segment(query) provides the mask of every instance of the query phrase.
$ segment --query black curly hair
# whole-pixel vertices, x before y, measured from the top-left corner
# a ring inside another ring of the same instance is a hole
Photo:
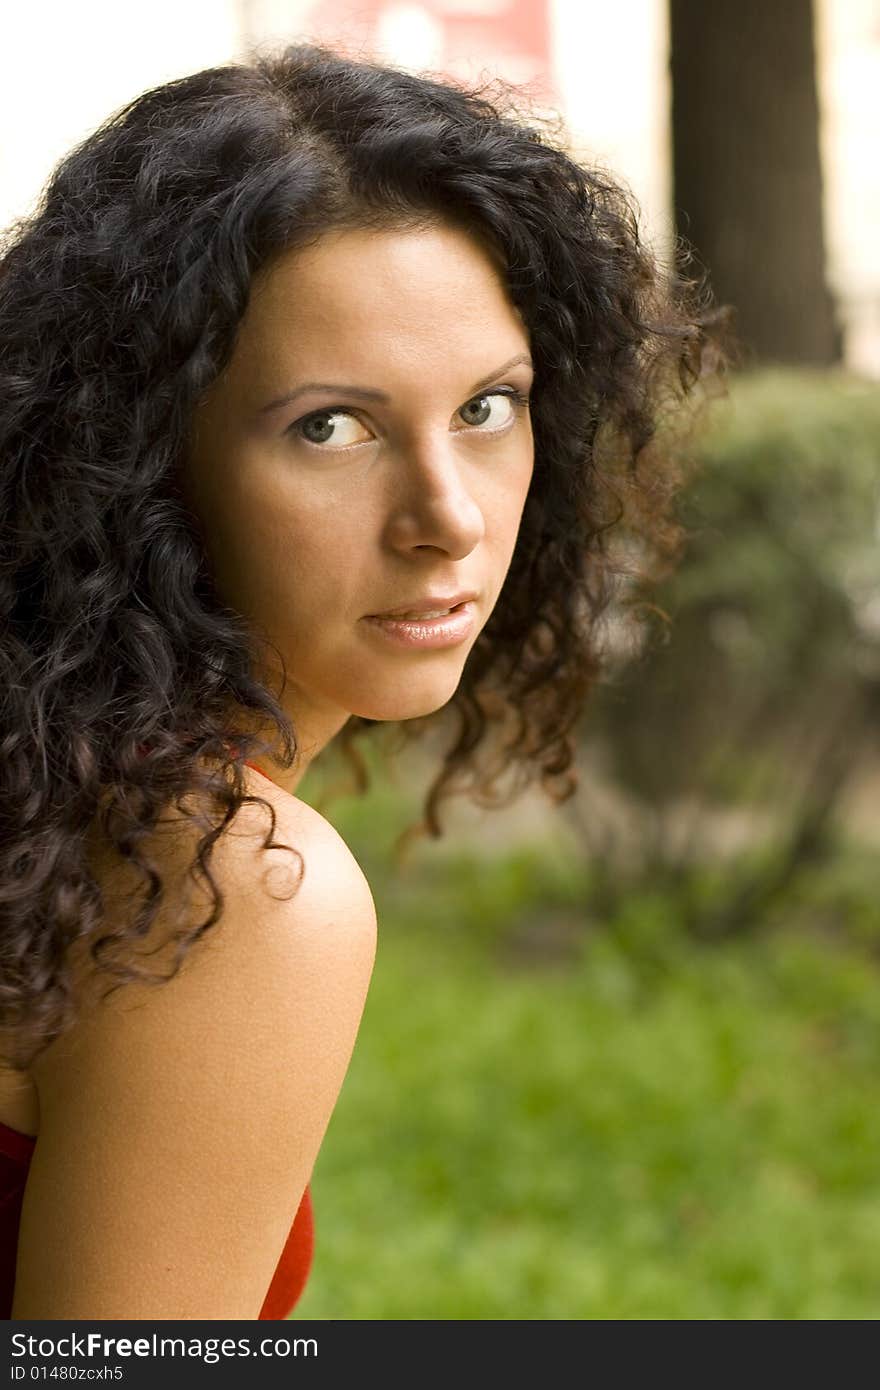
[[[246,801],[260,801],[276,828],[272,805],[247,793],[243,762],[266,750],[290,767],[297,753],[296,732],[275,695],[255,675],[253,633],[216,594],[180,477],[192,412],[230,358],[254,274],[274,256],[338,227],[391,228],[441,220],[465,228],[491,249],[530,335],[536,374],[532,403],[535,468],[508,577],[445,714],[459,725],[429,793],[424,828],[438,836],[437,801],[456,790],[491,803],[499,773],[513,768],[523,784],[535,776],[557,802],[574,790],[572,730],[600,667],[599,624],[623,572],[649,577],[674,560],[680,537],[671,504],[681,471],[669,426],[699,384],[724,374],[726,323],[704,284],[663,267],[641,241],[633,198],[602,170],[585,167],[566,151],[561,120],[522,116],[520,90],[496,79],[472,90],[309,43],[204,71],[149,90],[106,121],[56,166],[35,212],[5,230],[0,267],[0,1029],[9,1065],[25,1067],[76,1015],[69,951],[77,942],[115,982],[170,979],[191,946],[221,915],[224,899],[209,870],[212,847]],[[194,816],[203,834],[191,870],[209,883],[215,906],[206,921],[179,930],[172,974],[156,976],[135,963],[135,948],[156,918],[164,883],[145,845],[163,809],[193,793],[205,793]],[[108,925],[86,848],[94,827],[143,878],[145,894],[131,920]],[[376,722],[353,716],[339,737],[354,766],[364,765],[353,741]],[[278,730],[281,753],[250,731]],[[411,721],[406,738],[433,724],[432,716]]]

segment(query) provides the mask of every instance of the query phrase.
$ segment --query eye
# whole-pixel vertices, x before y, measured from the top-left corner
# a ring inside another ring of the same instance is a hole
[[[290,425],[290,432],[295,432],[307,442],[316,445],[331,443],[336,447],[345,447],[364,442],[371,437],[359,419],[350,412],[339,408],[333,408],[310,413]],[[355,437],[358,430],[364,432],[366,437],[361,439]],[[339,422],[349,428],[339,430]]]
[[[490,433],[507,425],[517,413],[525,408],[529,402],[528,396],[513,388],[486,393],[476,397],[461,407],[459,413],[469,425],[479,428],[489,420],[491,428],[482,432]],[[501,411],[493,413],[492,405],[500,400],[507,403]],[[493,418],[500,414],[500,419]]]

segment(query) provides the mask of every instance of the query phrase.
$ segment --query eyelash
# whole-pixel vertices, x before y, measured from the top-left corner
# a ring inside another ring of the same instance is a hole
[[[464,403],[465,406],[475,401],[481,400],[489,396],[502,396],[512,401],[519,414],[530,404],[530,395],[511,387],[479,393]],[[359,418],[356,411],[350,408],[339,406],[310,412],[293,422],[285,432],[289,434],[298,433],[301,427],[312,418],[333,414],[346,414]],[[303,443],[320,450],[324,448],[323,444],[308,440],[299,435]],[[358,447],[357,445],[336,446],[341,453],[347,449]],[[499,432],[494,430],[481,430],[479,426],[475,426],[476,431],[488,434]]]

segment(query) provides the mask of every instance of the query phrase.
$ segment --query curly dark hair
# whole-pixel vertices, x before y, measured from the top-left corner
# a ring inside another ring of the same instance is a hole
[[[600,667],[599,625],[622,575],[654,575],[674,560],[680,537],[671,504],[681,470],[669,425],[725,367],[725,320],[703,283],[663,268],[641,241],[634,201],[605,171],[584,167],[565,150],[562,121],[521,115],[522,90],[496,79],[472,90],[309,43],[203,71],[149,90],[111,117],[56,166],[35,212],[6,229],[0,262],[0,1028],[10,1064],[24,1068],[76,1015],[69,951],[78,942],[115,982],[168,979],[224,906],[209,866],[213,846],[245,802],[258,801],[271,815],[264,848],[274,847],[275,812],[265,798],[247,795],[243,762],[264,750],[293,765],[297,733],[274,693],[255,677],[253,633],[215,593],[196,522],[179,481],[195,405],[230,359],[254,274],[274,256],[336,227],[395,228],[447,220],[489,246],[530,335],[536,374],[532,405],[535,468],[510,569],[496,608],[468,656],[459,688],[442,714],[460,722],[427,798],[426,830],[437,836],[439,797],[463,791],[491,805],[496,777],[510,767],[560,801],[574,789],[572,730]],[[145,843],[165,808],[194,792],[204,795],[192,815],[203,834],[190,872],[209,883],[215,906],[206,921],[180,928],[172,972],[156,976],[135,963],[133,949],[156,918],[164,884]],[[144,879],[144,896],[131,920],[104,930],[103,897],[85,849],[95,828]],[[340,739],[354,766],[363,762],[352,741],[377,722],[352,716]],[[253,717],[279,733],[281,752],[252,733]],[[411,721],[406,738],[433,724],[432,716]]]

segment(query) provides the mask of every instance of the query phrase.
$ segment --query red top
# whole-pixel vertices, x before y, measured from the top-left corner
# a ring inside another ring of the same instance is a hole
[[[21,1210],[30,1163],[37,1139],[13,1129],[0,1122],[0,1319],[11,1319],[16,1270],[17,1247]],[[312,1261],[314,1241],[313,1215],[309,1186],[305,1190],[259,1314],[259,1320],[285,1319],[300,1297],[307,1280]]]

